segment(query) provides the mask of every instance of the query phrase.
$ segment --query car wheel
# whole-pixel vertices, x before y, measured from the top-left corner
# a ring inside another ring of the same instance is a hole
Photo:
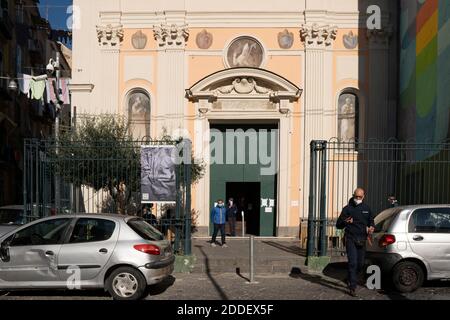
[[[414,262],[408,261],[398,263],[393,270],[393,283],[396,289],[401,292],[411,292],[422,286],[424,279],[424,273],[420,265]]]
[[[131,267],[119,267],[110,274],[106,281],[106,289],[115,300],[137,300],[143,297],[146,290],[147,286],[146,280],[142,273],[136,269]]]

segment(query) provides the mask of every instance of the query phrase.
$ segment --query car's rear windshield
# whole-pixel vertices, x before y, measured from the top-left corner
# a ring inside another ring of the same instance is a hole
[[[390,208],[390,209],[385,210],[375,217],[375,232],[386,232],[389,228],[397,215],[401,210],[401,209],[394,208]]]
[[[0,209],[0,224],[20,224],[22,220],[22,213],[24,213],[20,210]]]
[[[163,240],[164,238],[163,234],[158,230],[142,219],[136,218],[138,219],[132,219],[127,222],[128,225],[140,236],[144,239],[154,241]]]

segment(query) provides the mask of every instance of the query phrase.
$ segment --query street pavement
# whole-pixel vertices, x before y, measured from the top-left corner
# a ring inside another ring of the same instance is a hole
[[[376,290],[370,290],[361,286],[357,291],[358,297],[354,298],[348,295],[344,284],[341,280],[321,274],[307,274],[300,271],[289,274],[277,274],[255,275],[256,283],[248,284],[248,274],[240,275],[231,273],[211,274],[191,273],[175,274],[159,284],[149,288],[146,300],[278,300],[418,300],[450,300],[450,281],[427,283],[415,292],[407,294],[401,294],[388,291]],[[4,293],[0,293],[0,300],[110,300],[109,295],[100,290],[90,291],[28,291]]]

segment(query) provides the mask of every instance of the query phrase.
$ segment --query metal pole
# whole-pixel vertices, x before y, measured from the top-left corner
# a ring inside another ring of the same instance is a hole
[[[23,223],[27,222],[26,217],[27,219],[27,207],[28,203],[27,198],[27,186],[28,188],[27,182],[28,168],[27,159],[28,161],[29,140],[25,138],[24,144],[23,165],[23,217],[22,221]]]
[[[184,152],[188,152],[188,157],[189,158],[185,157],[184,173],[185,179],[185,188],[186,192],[185,201],[185,242],[184,255],[191,255],[191,196],[191,156],[190,154],[192,149],[191,146],[191,141],[187,139],[185,142],[185,148]]]
[[[326,185],[327,179],[326,181],[327,161],[327,142],[323,140],[322,144],[321,155],[322,153],[321,162],[321,175],[320,198],[320,256],[327,256],[327,228],[326,205],[326,194],[327,190]]]
[[[179,254],[180,246],[180,235],[181,229],[179,224],[181,213],[181,207],[182,195],[180,191],[181,183],[180,184],[180,179],[181,175],[180,172],[182,169],[181,165],[177,165],[176,168],[176,202],[175,215],[175,219],[174,221],[171,217],[170,220],[170,225],[174,225],[175,227],[175,234],[174,251]]]
[[[242,237],[245,237],[245,220],[244,211],[241,212],[242,220]]]
[[[312,141],[310,145],[310,175],[309,180],[310,178],[309,203],[308,223],[307,232],[307,257],[314,256],[315,240],[315,221],[314,223],[315,215],[315,208],[316,198],[315,200],[316,195],[315,193],[317,173],[316,170],[316,151],[315,149],[316,141]]]
[[[59,111],[61,110],[56,110],[55,123],[55,144],[56,160],[55,165],[57,165],[58,161],[59,147]],[[56,213],[58,213],[60,209],[60,181],[59,176],[57,171],[55,174],[55,205]],[[58,101],[57,102],[58,106],[59,105],[60,97],[60,88],[59,83],[60,75],[59,60],[60,56],[58,51],[56,54],[56,62],[57,68],[55,68],[56,70],[56,81],[57,93],[56,97]],[[56,166],[54,167],[57,168]]]
[[[248,238],[250,238],[250,258],[249,256],[250,262],[250,283],[254,283],[254,236],[252,235]]]

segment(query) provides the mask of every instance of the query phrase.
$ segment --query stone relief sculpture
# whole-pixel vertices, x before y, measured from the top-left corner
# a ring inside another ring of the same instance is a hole
[[[300,39],[304,42],[306,46],[317,45],[323,45],[327,46],[331,45],[336,38],[337,33],[338,29],[337,26],[330,26],[328,25],[324,26],[320,26],[315,23],[310,26],[303,24],[300,29]]]
[[[356,136],[356,123],[357,103],[357,99],[356,95],[349,93],[345,93],[340,95],[338,103],[338,137],[341,142],[355,141]]]
[[[147,43],[147,36],[140,30],[139,29],[132,37],[132,44],[135,49],[144,49]]]
[[[223,94],[233,94],[231,93],[240,94],[248,94],[253,93],[264,94],[271,93],[273,90],[260,86],[258,86],[256,82],[253,78],[237,78],[233,80],[232,84],[220,87],[216,89],[216,92]]]
[[[196,38],[196,42],[197,46],[201,49],[207,49],[212,45],[213,39],[213,35],[204,29],[199,33],[197,34]]]
[[[290,32],[286,29],[282,32],[278,33],[278,42],[279,46],[283,49],[288,49],[292,47],[294,39],[293,34],[294,33]]]
[[[167,47],[177,47],[185,45],[189,37],[188,25],[179,26],[175,24],[169,25],[165,24],[161,24],[161,25],[153,27],[154,37],[160,47],[166,46]]]
[[[358,43],[358,36],[353,34],[352,30],[351,32],[350,30],[349,33],[344,35],[343,38],[343,43],[345,48],[348,49],[354,49],[357,47]]]
[[[250,37],[241,37],[234,40],[230,45],[227,51],[226,57],[226,61],[229,67],[260,67],[263,61],[264,55],[264,51],[262,47],[259,42],[254,39]]]
[[[123,26],[121,25],[116,25],[114,26],[110,24],[109,24],[105,26],[96,26],[97,34],[98,41],[100,45],[107,46],[117,46],[121,42],[123,41],[124,33]]]
[[[128,99],[128,119],[130,127],[133,129],[133,133],[137,136],[141,137],[146,136],[150,136],[150,99],[148,95],[144,91],[136,90],[129,94]]]

